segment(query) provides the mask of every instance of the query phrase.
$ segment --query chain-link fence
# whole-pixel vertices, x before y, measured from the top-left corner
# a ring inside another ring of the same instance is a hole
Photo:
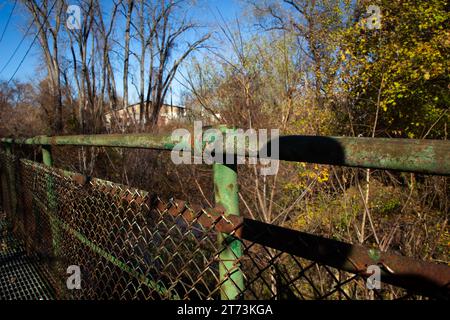
[[[155,194],[106,181],[59,169],[16,157],[11,153],[0,151],[0,169],[2,206],[17,235],[24,239],[28,251],[38,258],[58,298],[75,299],[331,299],[357,299],[378,298],[383,299],[416,298],[415,293],[436,297],[448,297],[449,266],[430,264],[345,243],[232,215],[227,215],[222,207],[204,208],[175,199],[164,201]],[[366,281],[368,276],[367,267],[373,263],[381,269],[381,281],[398,286],[385,285],[379,290],[368,290]],[[67,285],[68,266],[79,266],[81,271],[81,289],[70,290]]]

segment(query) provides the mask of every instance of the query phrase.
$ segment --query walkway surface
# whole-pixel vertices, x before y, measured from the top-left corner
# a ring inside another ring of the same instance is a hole
[[[11,229],[3,213],[0,213],[0,300],[46,300],[53,299],[53,296],[51,287],[43,275],[35,258],[28,256],[22,243],[15,238],[12,234]]]

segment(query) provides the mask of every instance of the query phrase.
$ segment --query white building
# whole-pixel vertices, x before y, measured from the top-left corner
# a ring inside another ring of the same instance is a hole
[[[136,103],[128,106],[129,107],[110,111],[105,114],[106,125],[110,127],[112,122],[118,122],[121,124],[130,125],[134,124],[139,123],[140,117],[140,104]],[[161,108],[159,115],[158,121],[158,125],[164,125],[169,123],[170,121],[182,119],[186,117],[186,109],[181,106],[170,105],[164,104]],[[144,124],[145,122],[145,117],[143,114]],[[151,115],[151,109],[150,112]]]

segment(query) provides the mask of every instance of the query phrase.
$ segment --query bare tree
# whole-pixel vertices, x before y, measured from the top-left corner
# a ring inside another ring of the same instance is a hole
[[[55,0],[54,1],[44,0],[40,3],[35,0],[24,1],[25,6],[31,14],[34,22],[36,24],[40,46],[43,54],[50,86],[53,104],[52,102],[51,130],[55,134],[61,132],[63,128],[62,113],[63,101],[62,103],[61,80],[60,57],[59,46],[60,42],[61,18],[64,6],[64,2]]]
[[[126,18],[125,37],[124,53],[123,70],[123,107],[126,111],[128,107],[128,78],[129,68],[130,46],[130,29],[133,9],[134,7],[134,0],[127,0],[126,7],[123,3],[124,14]],[[134,122],[134,116],[133,119]]]
[[[148,69],[149,73],[147,84],[147,92],[145,120],[153,127],[157,125],[159,114],[173,80],[182,62],[194,51],[202,47],[205,41],[211,37],[209,33],[204,35],[192,43],[187,43],[183,48],[180,44],[181,37],[199,26],[188,20],[186,11],[183,5],[188,1],[181,0],[175,1],[173,0],[153,1],[150,6],[151,13],[150,14],[148,40],[150,56]],[[176,19],[174,15],[182,15],[180,19]],[[174,50],[178,44],[178,51]],[[182,10],[185,10],[184,14],[181,14]],[[152,110],[150,115],[149,106]]]
[[[102,77],[101,82],[100,99],[98,111],[96,115],[95,123],[99,122],[103,124],[105,91],[106,89],[109,103],[109,109],[112,110],[116,109],[118,103],[117,98],[115,79],[111,61],[111,57],[110,53],[111,49],[110,38],[114,29],[118,7],[122,1],[115,2],[113,6],[108,27],[106,29],[101,10],[100,2],[96,0],[96,15],[98,18],[95,22],[97,26],[98,32],[96,33],[98,46],[101,48],[100,52],[102,53],[101,68]]]
[[[83,11],[83,17],[80,29],[67,29],[67,32],[70,45],[70,50],[72,58],[73,72],[78,94],[78,118],[81,133],[85,133],[87,121],[86,114],[93,105],[94,99],[93,94],[91,77],[89,65],[89,61],[88,42],[92,32],[94,17],[94,1],[91,0],[82,4],[81,7]]]

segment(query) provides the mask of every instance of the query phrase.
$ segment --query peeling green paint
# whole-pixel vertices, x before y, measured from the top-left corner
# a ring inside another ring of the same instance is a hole
[[[232,236],[222,233],[218,235],[218,240],[221,247],[219,270],[221,285],[221,298],[224,300],[230,300],[237,299],[244,288],[243,274],[240,268],[240,258],[242,255],[242,248],[241,243]],[[225,214],[234,215],[239,215],[239,203],[236,185],[237,183],[237,169],[236,165],[213,164],[213,171],[215,191],[215,198],[216,206],[221,205],[225,210]]]
[[[441,175],[450,175],[450,142],[446,140],[429,140],[381,138],[345,137],[307,136],[281,136],[280,141],[280,160],[316,163],[354,167],[393,170]],[[26,139],[18,139],[4,138],[0,140],[6,144],[63,145],[94,146],[172,150],[177,143],[186,143],[184,150],[194,153],[196,149],[203,149],[196,151],[201,153],[207,142],[202,140],[201,136],[197,137],[200,141],[173,141],[170,135],[138,134],[105,134],[103,135],[79,135],[50,137],[46,136],[38,136]],[[241,156],[248,156],[248,146],[241,148],[236,145],[234,150],[245,150],[235,154]],[[217,128],[223,132],[228,130],[223,126],[218,126]]]
[[[47,174],[46,177],[47,199],[49,206],[48,210],[52,213],[56,212],[57,202],[57,198],[54,189],[54,180],[51,174]],[[61,241],[60,229],[58,225],[54,219],[50,215],[50,223],[52,238],[52,243],[53,251],[55,256],[59,256],[60,241]],[[42,154],[43,164],[50,167],[53,166],[53,160],[51,150],[51,146],[45,144],[42,148]]]
[[[240,293],[244,291],[244,279],[240,264],[240,259],[242,255],[242,246],[239,240],[235,239],[233,236],[222,233],[218,235],[218,240],[221,247],[219,266],[219,273],[221,284],[221,299],[226,300],[233,300],[239,298]],[[239,216],[239,202],[237,190],[237,166],[215,163],[213,166],[213,174],[215,198],[216,206],[223,206],[226,215],[235,215]]]
[[[372,248],[368,250],[368,254],[370,258],[376,262],[378,262],[381,256],[381,254],[379,250],[374,248]]]

